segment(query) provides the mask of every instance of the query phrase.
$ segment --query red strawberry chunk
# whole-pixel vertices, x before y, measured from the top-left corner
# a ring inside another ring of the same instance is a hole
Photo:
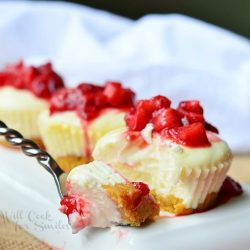
[[[180,102],[178,107],[177,109],[179,110],[183,110],[189,112],[195,113],[197,114],[201,114],[202,116],[203,112],[203,109],[198,100],[191,100],[189,101],[184,101]]]
[[[106,86],[104,90],[104,94],[107,98],[109,102],[110,103],[114,106],[118,106],[121,102],[123,92],[122,87],[120,83],[113,82],[109,82],[105,84],[107,85]]]
[[[205,128],[203,124],[201,123],[193,123],[193,124],[177,128],[173,128],[169,130],[169,132],[170,136],[178,142],[184,145],[195,147],[205,146],[209,146],[211,145],[207,137]]]
[[[170,107],[171,101],[167,98],[163,96],[158,95],[148,100],[140,100],[136,102],[136,108],[138,109],[142,109],[150,115],[155,111],[160,109],[163,108],[168,108]]]
[[[155,111],[155,106],[154,106],[152,101],[150,100],[138,100],[136,103],[136,109],[142,109],[149,115],[153,114],[151,113]]]
[[[152,122],[154,126],[154,130],[158,132],[161,132],[164,128],[168,128],[179,127],[182,125],[180,117],[178,115],[177,111],[171,108],[163,108],[159,110],[154,112],[153,115]]]
[[[9,74],[4,72],[0,72],[0,86],[2,86],[6,85],[7,81],[9,77]]]
[[[130,130],[135,131],[139,131],[143,129],[144,129],[148,122],[149,122],[150,118],[146,112],[142,109],[137,109],[139,110],[133,109],[130,112],[125,115],[125,121]]]
[[[238,182],[234,181],[231,177],[227,176],[222,186],[222,189],[221,189],[224,194],[227,193],[227,194],[231,194],[232,196],[236,196],[242,194],[243,191],[241,186]]]
[[[38,97],[42,98],[49,99],[55,91],[65,86],[61,77],[53,71],[51,63],[47,63],[38,67],[30,66],[26,67],[22,61],[14,65],[8,65],[3,72],[0,73],[0,82],[0,86],[4,75],[4,85],[12,86],[19,89],[25,89],[29,90],[33,93]]]
[[[80,91],[84,94],[96,92],[102,92],[104,89],[104,87],[96,85],[89,83],[80,83],[77,87],[77,89],[82,90]]]
[[[133,186],[136,188],[135,192],[132,193],[130,197],[131,202],[134,209],[138,208],[141,204],[143,200],[144,197],[149,194],[150,190],[147,184],[146,184],[142,182],[132,182]]]
[[[83,215],[86,211],[87,213],[87,208],[89,204],[87,200],[83,199],[85,198],[76,194],[69,194],[69,195],[64,197],[60,202],[61,206],[60,210],[65,214],[68,216],[73,213],[76,212],[80,215]]]
[[[106,96],[109,103],[114,107],[119,107],[129,105],[129,106],[133,105],[134,97],[135,96],[134,92],[129,89],[123,89],[121,83],[117,82],[107,82],[105,86],[104,92],[103,92],[105,96]]]
[[[154,110],[158,110],[162,108],[169,108],[171,104],[171,101],[167,98],[163,96],[159,95],[157,96],[156,96],[150,99],[150,100],[153,104],[154,108]]]
[[[147,184],[146,184],[142,182],[132,182],[132,183],[136,189],[140,190],[141,194],[144,196],[149,194],[150,190]]]
[[[60,203],[62,207],[62,212],[68,216],[73,213],[77,211],[77,205],[75,197],[73,197],[67,196],[63,198]]]
[[[76,111],[79,117],[85,120],[89,120],[93,119],[98,116],[101,110],[105,108],[129,108],[133,106],[134,97],[135,95],[133,91],[122,87],[121,83],[113,82],[108,82],[104,87],[88,83],[82,83],[73,89],[64,89],[60,91],[53,95],[50,105],[50,109],[51,113],[58,112],[67,111]]]
[[[185,118],[183,119],[184,125],[186,125],[199,122],[204,123],[205,121],[203,115],[191,112],[183,111],[178,110],[178,113],[180,117]]]

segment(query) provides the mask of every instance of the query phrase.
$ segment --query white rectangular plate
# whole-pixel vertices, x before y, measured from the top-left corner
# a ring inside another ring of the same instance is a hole
[[[249,186],[244,186],[244,193],[241,197],[235,198],[226,204],[217,208],[204,213],[172,218],[165,218],[143,228],[115,227],[111,229],[95,229],[91,228],[82,231],[78,234],[72,235],[65,216],[58,211],[60,201],[52,178],[36,161],[25,156],[19,151],[0,148],[0,211],[11,220],[16,223],[41,240],[52,246],[62,249],[69,250],[94,250],[99,249],[106,250],[143,250],[190,249],[194,250],[217,249],[223,250],[236,249],[250,249],[250,190]]]

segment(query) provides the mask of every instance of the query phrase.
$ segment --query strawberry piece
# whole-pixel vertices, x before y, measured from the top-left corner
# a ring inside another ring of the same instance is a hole
[[[88,203],[89,202],[82,197],[78,195],[74,194],[69,194],[71,195],[66,196],[60,201],[61,207],[60,209],[62,213],[66,214],[68,216],[73,213],[76,212],[80,215],[85,215],[83,214],[87,212]]]
[[[169,108],[171,104],[171,101],[167,98],[163,96],[159,95],[157,96],[156,96],[150,99],[150,100],[152,103],[154,107],[154,110],[158,110],[162,108]]]
[[[207,137],[205,128],[203,124],[201,123],[193,123],[193,124],[177,128],[173,128],[169,130],[169,132],[170,136],[178,142],[184,145],[194,147],[204,147],[209,146],[211,145]]]
[[[123,89],[123,93],[122,98],[121,106],[125,107],[129,107],[134,106],[135,93],[130,89]]]
[[[178,113],[181,118],[184,118],[183,123],[184,121],[184,125],[187,125],[199,122],[204,123],[205,121],[203,115],[191,112],[183,111],[178,110]]]
[[[144,196],[148,195],[150,191],[148,185],[142,182],[132,182],[133,186],[135,187],[135,191],[129,196],[132,206],[133,210],[134,209],[138,208],[141,204],[143,200]]]
[[[9,74],[5,72],[0,72],[0,87],[6,85],[6,83],[9,77]]]
[[[50,98],[55,91],[63,87],[64,86],[62,78],[60,76],[53,72],[49,72],[51,73],[48,73],[41,75],[38,76],[31,82],[30,89],[36,96],[43,98]]]
[[[225,179],[221,189],[224,194],[227,193],[231,195],[232,196],[237,196],[243,193],[243,190],[240,184],[231,178],[232,177],[227,176],[226,179]]]
[[[111,106],[116,107],[126,106],[130,106],[133,105],[134,97],[135,95],[133,91],[129,89],[123,89],[121,83],[117,82],[107,82],[105,86],[104,92],[103,92]]]
[[[77,89],[81,90],[83,94],[91,93],[96,92],[102,92],[104,89],[104,87],[95,85],[90,83],[80,83],[77,87]]]
[[[132,183],[136,189],[140,190],[141,194],[144,196],[149,194],[150,190],[147,184],[146,184],[142,182],[132,182]]]
[[[152,101],[150,100],[146,100],[147,99],[143,100],[140,100],[136,101],[136,109],[142,109],[149,115],[150,115],[155,111],[155,107]]]
[[[81,93],[82,92],[77,89],[61,89],[55,94],[53,96],[50,102],[50,111],[53,113],[57,111],[73,110],[77,108],[79,106],[83,105],[84,102],[83,97]]]
[[[73,213],[77,211],[77,203],[75,197],[71,196],[67,196],[63,198],[60,203],[62,207],[62,212],[68,216]]]
[[[138,100],[136,103],[136,109],[143,109],[147,114],[151,116],[153,112],[162,108],[169,108],[171,103],[171,101],[167,98],[163,96],[158,95],[148,100],[146,99],[142,100]]]
[[[178,108],[176,109],[181,111],[183,110],[189,112],[195,113],[197,114],[201,114],[202,116],[203,112],[203,109],[198,100],[192,100],[188,101],[184,101],[180,102]]]
[[[178,127],[182,125],[180,117],[178,115],[177,111],[171,108],[163,108],[159,110],[154,112],[152,122],[154,126],[154,130],[158,132],[160,132],[165,128],[169,128]]]
[[[49,99],[55,91],[61,88],[63,88],[64,84],[62,78],[57,74],[53,71],[51,63],[44,64],[38,67],[29,66],[29,67],[25,66],[22,61],[18,63],[13,65],[7,65],[4,72],[0,73],[5,75],[5,85],[12,86],[19,89],[25,89],[29,90],[33,93],[38,97]],[[0,81],[1,83],[1,78]]]
[[[124,89],[120,83],[115,83],[111,82],[106,84],[105,89],[104,87],[86,83],[79,84],[77,88],[71,89],[64,89],[59,91],[52,96],[50,108],[51,113],[64,111],[69,110],[76,111],[80,118],[85,120],[89,120],[95,118],[103,108],[110,107],[116,107],[125,108],[133,106],[134,92],[129,89]]]
[[[195,123],[200,122],[204,124],[205,125],[205,129],[211,131],[215,133],[219,133],[218,129],[209,123],[206,122],[203,115],[203,109],[199,101],[193,100],[195,101],[186,101],[180,102],[178,107],[177,109],[179,113],[180,117],[185,118],[183,121],[184,121],[184,125],[192,124]]]
[[[103,108],[107,106],[108,106],[108,102],[107,97],[101,92],[99,92],[95,94],[95,106],[99,108]]]
[[[52,65],[49,61],[48,63],[46,63],[37,67],[38,72],[41,74],[46,74],[51,72],[52,70]]]
[[[107,98],[109,103],[113,106],[119,106],[119,105],[121,102],[122,97],[123,93],[122,87],[120,83],[116,82],[107,82],[104,90],[104,94]]]
[[[243,190],[240,184],[231,178],[232,177],[227,176],[223,183],[223,184],[220,190],[218,195],[217,204],[223,204],[230,200],[233,197],[241,195],[243,192]]]
[[[139,131],[143,129],[144,129],[148,122],[149,122],[150,118],[146,112],[142,109],[137,109],[139,110],[133,109],[130,112],[125,115],[125,121],[130,130],[135,131]]]

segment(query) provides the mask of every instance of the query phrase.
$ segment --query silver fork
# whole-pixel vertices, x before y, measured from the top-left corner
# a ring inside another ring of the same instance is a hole
[[[7,142],[12,145],[21,148],[24,154],[30,157],[35,157],[40,165],[44,167],[53,177],[54,180],[56,184],[57,190],[61,199],[64,197],[61,186],[60,185],[60,177],[63,173],[63,172],[58,165],[51,155],[50,155],[45,151],[39,148],[39,146],[34,142],[32,140],[26,139],[17,131],[13,129],[8,128],[6,124],[0,120],[0,136],[4,136]]]

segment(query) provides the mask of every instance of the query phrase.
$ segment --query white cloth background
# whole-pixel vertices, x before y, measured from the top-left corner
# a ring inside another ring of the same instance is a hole
[[[51,60],[55,65],[56,69],[64,75],[68,85],[72,86],[82,81],[92,81],[101,83],[108,79],[121,80],[124,84],[133,88],[138,93],[138,97],[148,97],[158,94],[164,94],[174,100],[174,106],[179,101],[185,99],[200,99],[204,107],[207,120],[216,125],[220,130],[222,137],[226,139],[235,152],[250,152],[250,47],[249,40],[219,28],[191,18],[179,15],[149,15],[135,21],[113,15],[109,13],[82,6],[57,2],[40,2],[0,1],[0,67],[8,62],[13,62],[21,58],[29,62],[39,63],[46,60]]]

